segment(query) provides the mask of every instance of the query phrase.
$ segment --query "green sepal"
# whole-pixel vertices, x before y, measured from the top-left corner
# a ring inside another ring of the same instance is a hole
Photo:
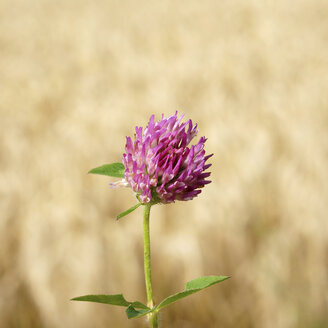
[[[125,167],[124,166],[122,163],[113,163],[111,164],[106,164],[102,166],[95,168],[89,171],[88,173],[95,174],[104,175],[112,177],[124,178]]]
[[[155,310],[158,311],[163,308],[179,300],[192,294],[202,290],[202,289],[206,288],[223,281],[230,278],[230,276],[202,276],[204,277],[200,277],[188,282],[187,283],[184,291],[177,293],[166,298],[160,303],[156,306]]]
[[[128,319],[133,319],[141,317],[150,313],[154,311],[154,309],[144,309],[136,310],[136,306],[135,308],[132,304],[127,307],[126,312]]]
[[[73,298],[70,300],[77,301],[84,301],[93,302],[112,305],[127,307],[132,306],[132,307],[141,309],[150,310],[147,306],[142,303],[137,301],[135,302],[130,302],[126,300],[125,299],[122,294],[115,294],[113,295],[87,295]]]
[[[123,217],[127,215],[136,209],[143,204],[139,203],[135,205],[127,210],[123,212],[118,215],[117,215],[116,219],[118,220]]]

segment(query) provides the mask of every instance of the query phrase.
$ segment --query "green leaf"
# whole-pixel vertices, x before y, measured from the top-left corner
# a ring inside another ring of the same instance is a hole
[[[229,276],[204,276],[199,278],[198,278],[191,281],[187,283],[184,291],[177,293],[166,298],[158,305],[156,307],[156,311],[158,311],[163,308],[177,301],[178,300],[188,296],[192,294],[202,290],[202,289],[206,288],[230,278]]]
[[[132,306],[136,308],[145,309],[149,310],[149,307],[138,301],[134,301],[136,302],[131,302],[129,306]]]
[[[135,308],[137,308],[149,310],[149,308],[145,305],[140,302],[136,301],[137,302],[130,302],[126,301],[122,294],[115,294],[113,295],[87,295],[74,298],[70,300],[79,301],[86,301],[100,303],[114,305],[127,307],[132,306]]]
[[[230,276],[204,276],[195,279],[186,283],[186,290],[198,289],[202,289],[206,288],[223,281],[230,278]]]
[[[106,164],[102,166],[95,168],[89,171],[88,173],[103,175],[109,176],[113,177],[124,178],[125,167],[124,166],[122,163],[113,163],[111,164]]]
[[[135,205],[127,210],[123,212],[118,215],[117,216],[117,220],[118,220],[123,217],[127,215],[136,209],[141,205],[143,204],[139,203]]]
[[[128,319],[132,319],[141,317],[149,313],[153,312],[153,309],[146,309],[136,310],[134,306],[133,305],[129,305],[131,306],[127,307],[126,312]]]

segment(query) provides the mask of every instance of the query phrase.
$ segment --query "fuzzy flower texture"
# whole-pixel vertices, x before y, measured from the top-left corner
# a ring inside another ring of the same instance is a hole
[[[179,117],[177,112],[173,116],[166,118],[162,114],[162,119],[158,122],[154,122],[154,114],[151,118],[146,128],[136,127],[135,139],[134,141],[129,137],[126,138],[126,144],[125,148],[126,152],[123,156],[122,162],[125,167],[125,184],[130,186],[142,203],[171,203],[177,200],[187,201],[192,199],[197,196],[201,192],[200,188],[212,181],[206,180],[210,175],[210,172],[203,172],[212,165],[205,162],[214,154],[205,156],[204,144],[206,140],[205,137],[201,137],[196,145],[188,146],[193,138],[198,134],[197,124],[193,125],[191,120],[181,123],[183,115]]]

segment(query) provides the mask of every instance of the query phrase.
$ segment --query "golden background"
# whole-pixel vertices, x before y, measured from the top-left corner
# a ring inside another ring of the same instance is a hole
[[[110,190],[108,184],[116,179],[85,174],[88,170],[102,164],[121,161],[126,135],[133,135],[135,125],[144,126],[152,113],[171,115],[177,110],[199,124],[199,136],[207,136],[206,151],[214,154],[211,181],[199,197],[192,201],[153,207],[151,223],[153,281],[156,301],[183,289],[185,282],[206,274],[233,275],[231,279],[166,308],[160,317],[161,327],[183,328],[206,327],[243,328],[328,328],[328,169],[328,4],[326,0],[272,1],[195,1],[131,1],[2,0],[0,4],[0,241],[0,328],[146,327],[145,319],[127,320],[123,308],[68,300],[73,297],[91,293],[123,293],[127,299],[145,301],[142,254],[142,209],[137,210],[117,223],[115,216],[137,202],[129,189]]]

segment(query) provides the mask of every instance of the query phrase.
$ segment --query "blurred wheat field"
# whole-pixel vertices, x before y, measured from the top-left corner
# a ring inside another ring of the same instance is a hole
[[[115,327],[146,327],[144,319],[128,321],[123,309],[104,305],[69,301],[72,297],[92,293],[123,293],[127,299],[145,301],[141,209],[116,223],[114,216],[136,203],[129,189],[109,190],[110,178],[87,175],[88,170],[101,164],[120,161],[124,150],[125,136],[133,134],[134,126],[144,126],[152,113],[170,115],[176,110],[199,123],[199,134],[208,137],[206,150],[213,154],[212,181],[194,201],[153,207],[151,227],[153,284],[156,301],[183,289],[185,282],[205,274],[232,275],[232,279],[169,307],[160,316],[161,327],[177,328],[212,327],[236,328],[328,328],[328,183],[328,2],[323,0],[275,1],[159,1],[98,1],[2,0],[0,4],[0,238],[0,328]]]

